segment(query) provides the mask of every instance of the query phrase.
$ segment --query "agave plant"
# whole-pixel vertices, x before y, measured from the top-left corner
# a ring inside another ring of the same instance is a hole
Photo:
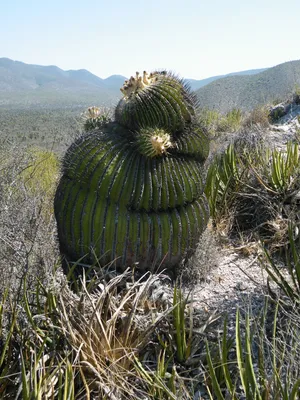
[[[124,96],[119,102],[116,108],[114,121],[103,121],[97,130],[89,130],[68,149],[63,160],[62,175],[55,197],[55,209],[61,253],[70,261],[82,260],[88,264],[98,261],[102,264],[113,262],[118,268],[123,269],[129,265],[137,264],[143,270],[152,270],[156,267],[172,268],[188,253],[195,248],[200,235],[208,221],[208,206],[203,190],[202,176],[203,162],[208,155],[209,147],[207,136],[196,120],[197,99],[183,80],[167,72],[154,72],[150,74],[144,73],[126,80],[121,90]]]

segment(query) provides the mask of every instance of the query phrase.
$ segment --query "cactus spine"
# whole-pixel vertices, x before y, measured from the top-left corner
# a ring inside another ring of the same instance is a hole
[[[74,142],[68,150],[63,161],[62,175],[55,197],[55,212],[61,251],[70,262],[85,257],[84,263],[92,263],[97,259],[103,264],[113,262],[121,269],[136,262],[141,269],[153,269],[158,266],[171,268],[180,261],[185,254],[196,246],[199,236],[206,226],[208,217],[208,208],[201,179],[203,162],[208,154],[208,139],[196,122],[195,113],[197,102],[195,97],[183,82],[171,73],[163,72],[154,72],[148,75],[145,71],[141,77],[138,73],[125,83],[121,90],[124,95],[116,107],[114,121],[104,121],[97,130],[92,130]]]

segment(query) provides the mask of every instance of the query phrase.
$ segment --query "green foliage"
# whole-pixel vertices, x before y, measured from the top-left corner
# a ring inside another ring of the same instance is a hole
[[[206,127],[210,135],[210,136],[214,136],[216,134],[219,123],[221,116],[219,112],[215,110],[205,108],[200,110],[197,116],[200,124],[201,124]]]
[[[56,182],[57,182],[59,171],[59,162],[57,157],[54,152],[35,147],[31,147],[33,148],[28,149],[26,158],[28,159],[28,163],[23,170],[20,175],[21,183],[25,185],[25,186],[30,194],[35,195],[42,192],[45,195],[53,195]]]
[[[241,128],[243,120],[243,114],[241,110],[236,108],[231,109],[233,110],[228,111],[225,115],[216,110],[204,109],[201,110],[198,115],[198,119],[202,125],[206,127],[210,135],[210,136],[214,137],[226,132],[226,133],[237,132]]]
[[[271,154],[271,162],[266,174],[269,186],[278,194],[286,194],[294,189],[297,189],[297,178],[300,172],[299,157],[299,147],[297,143],[288,142],[287,146],[287,150],[284,152],[274,149]]]
[[[33,292],[28,291],[25,278],[22,285],[23,296],[19,300],[19,305],[9,302],[8,293],[4,296],[0,305],[0,323],[9,316],[8,333],[0,324],[0,393],[2,398],[9,396],[18,399],[68,398],[73,399],[94,398],[104,398],[109,393],[120,399],[136,399],[146,395],[148,399],[191,399],[192,390],[185,378],[187,371],[177,370],[177,358],[173,352],[173,345],[177,346],[178,342],[160,339],[173,337],[174,306],[166,307],[158,301],[153,308],[150,292],[158,278],[147,274],[138,281],[132,281],[132,275],[129,271],[106,282],[102,280],[100,286],[98,281],[88,290],[84,276],[80,296],[75,296],[67,287],[49,288],[37,281]],[[176,304],[182,311],[186,306],[186,301],[179,290],[176,293]],[[131,282],[131,286],[121,289],[120,284],[125,281]],[[26,319],[26,329],[22,329],[21,323]],[[24,311],[23,316],[19,315],[20,305]],[[183,319],[179,325],[185,330]],[[166,333],[165,327],[170,327]]]
[[[220,120],[218,131],[234,132],[238,131],[241,127],[242,119],[242,113],[240,109],[234,108],[230,111]]]
[[[173,302],[173,315],[175,332],[176,354],[178,361],[181,362],[187,361],[187,360],[191,354],[192,326],[192,323],[189,331],[187,330],[185,316],[186,307],[187,303],[187,299],[184,299],[183,294],[180,288],[175,285],[174,289]]]
[[[171,375],[167,370],[167,365],[165,358],[165,351],[162,351],[159,356],[157,362],[157,370],[153,372],[146,369],[141,362],[137,358],[135,361],[135,367],[137,371],[143,378],[147,384],[149,392],[148,393],[149,397],[154,399],[159,400],[165,399],[176,400],[180,394],[179,390],[177,390],[176,385],[179,381],[183,387],[183,383],[176,373],[176,369],[174,365]]]
[[[194,328],[192,307],[180,288],[174,287],[173,304],[168,306],[158,301],[154,303],[150,294],[158,278],[147,274],[138,281],[133,281],[131,272],[112,278],[108,283],[102,280],[95,283],[88,289],[83,278],[81,291],[78,297],[66,287],[46,287],[37,280],[34,290],[28,291],[25,277],[22,286],[22,295],[17,302],[10,299],[7,290],[0,301],[0,394],[2,398],[33,399],[57,398],[62,399],[104,398],[107,393],[121,399],[143,398],[160,400],[173,399],[193,399],[195,388],[205,385],[211,399],[231,399],[296,400],[300,394],[299,319],[297,308],[286,315],[279,301],[272,312],[272,304],[266,301],[260,315],[255,317],[249,309],[244,318],[238,310],[236,316],[235,335],[231,336],[225,318],[222,334],[217,343],[205,334],[209,323],[214,323],[215,318],[200,327]],[[204,376],[194,373],[199,368],[204,371]],[[124,280],[131,284],[125,287]]]
[[[54,397],[59,398],[68,395],[74,400],[74,384],[75,370],[70,368],[70,363],[66,355],[73,350],[69,347],[63,347],[67,344],[60,328],[56,306],[56,299],[54,293],[45,289],[41,284],[37,283],[36,290],[33,296],[26,288],[26,278],[23,279],[23,299],[10,303],[7,293],[2,300],[0,308],[0,321],[6,315],[6,324],[2,324],[0,331],[0,394],[2,398],[12,396],[17,399],[42,399]],[[9,322],[9,335],[6,334],[7,318]],[[24,318],[27,323],[27,329],[22,328]],[[24,313],[22,317],[20,314],[21,304]],[[1,345],[4,338],[5,338],[4,346]],[[14,381],[10,377],[15,377]]]
[[[215,222],[217,223],[227,216],[231,208],[237,192],[241,183],[241,179],[245,174],[245,167],[241,165],[233,144],[230,144],[222,155],[217,155],[211,164],[208,171],[206,181],[205,191],[210,207],[210,213]]]
[[[282,104],[279,104],[270,110],[269,115],[269,119],[271,123],[275,123],[279,121],[279,119],[286,115],[286,106]]]

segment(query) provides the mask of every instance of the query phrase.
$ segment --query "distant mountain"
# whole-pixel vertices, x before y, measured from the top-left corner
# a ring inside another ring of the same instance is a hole
[[[103,80],[106,86],[112,88],[118,88],[118,90],[123,86],[124,82],[127,78],[121,75],[113,75]]]
[[[256,69],[241,71],[239,72],[235,72],[224,75],[215,76],[200,80],[191,79],[187,79],[187,80],[190,84],[191,88],[195,91],[208,84],[214,81],[224,77],[226,76],[239,75],[253,75],[261,72],[266,70],[268,68],[264,68],[262,69]]]
[[[71,108],[75,106],[83,108],[89,106],[114,106],[121,97],[120,89],[126,78],[120,75],[113,75],[103,79],[84,69],[64,71],[56,66],[44,66],[28,64],[6,58],[0,58],[0,107],[18,108],[43,107],[57,108],[66,107]],[[300,83],[300,60],[284,63],[272,68],[251,70],[236,72],[223,76],[215,76],[201,80],[187,79],[191,86],[196,92],[202,107],[213,108],[225,112],[235,107],[248,110],[259,105],[285,96],[294,89],[295,85]]]
[[[202,108],[216,109],[222,112],[227,112],[233,108],[239,108],[243,110],[250,110],[258,106],[277,100],[283,99],[294,91],[296,86],[300,84],[300,60],[286,62],[265,70],[259,73],[248,75],[243,74],[228,76],[215,80],[207,85],[197,90],[196,93],[199,99]]]
[[[40,106],[53,105],[57,106],[66,105],[102,105],[110,105],[117,102],[121,95],[120,88],[126,78],[121,76],[112,76],[106,79],[102,79],[86,70],[73,70],[65,71],[55,66],[42,66],[29,64],[4,58],[0,58],[0,105],[31,106]]]

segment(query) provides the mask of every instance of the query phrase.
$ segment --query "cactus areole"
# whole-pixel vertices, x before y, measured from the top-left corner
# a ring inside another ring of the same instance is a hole
[[[126,80],[121,90],[124,96],[119,102],[116,108],[114,121],[106,122],[98,129],[88,132],[73,143],[67,151],[63,160],[62,175],[55,197],[55,209],[61,253],[70,263],[80,260],[86,264],[99,263],[103,265],[114,262],[118,269],[122,270],[128,266],[136,265],[143,270],[155,270],[159,267],[164,268],[172,268],[181,261],[184,256],[195,248],[200,235],[206,226],[208,218],[208,206],[203,190],[202,176],[203,162],[208,155],[209,145],[207,137],[196,121],[195,112],[197,105],[196,97],[182,80],[168,72],[154,72],[150,74],[144,73]]]

